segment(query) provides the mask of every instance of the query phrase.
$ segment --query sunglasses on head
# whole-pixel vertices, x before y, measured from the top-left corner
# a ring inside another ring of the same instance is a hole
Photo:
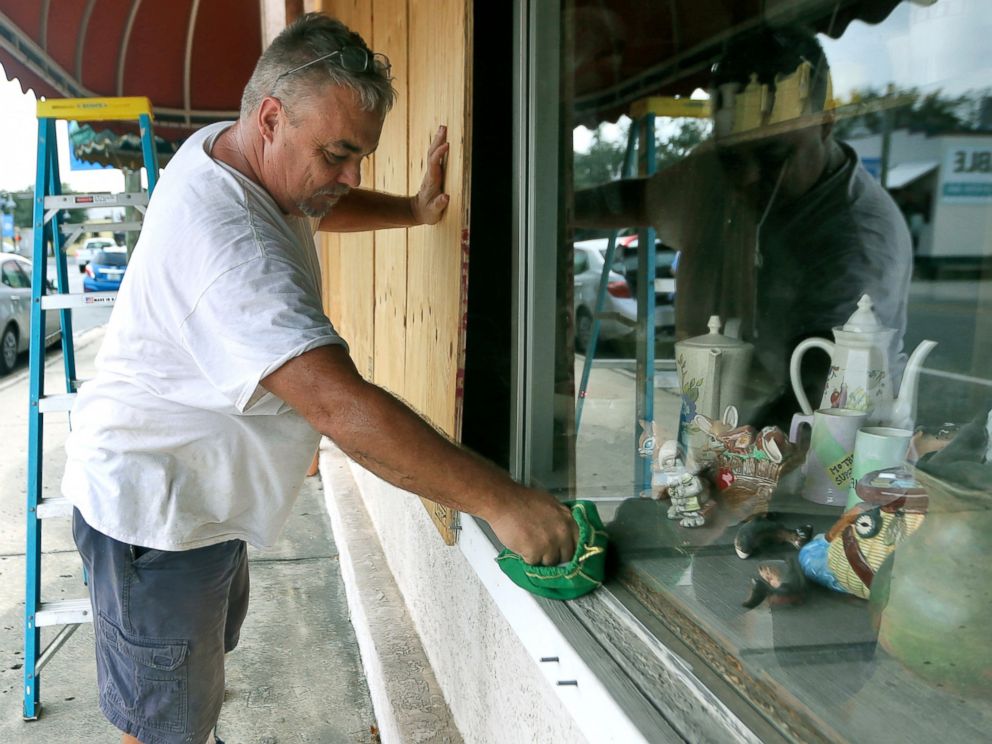
[[[325,60],[331,60],[344,70],[351,72],[366,72],[371,70],[388,78],[391,67],[388,57],[380,53],[373,53],[364,48],[355,46],[346,46],[284,72],[277,77],[276,82],[289,75]]]

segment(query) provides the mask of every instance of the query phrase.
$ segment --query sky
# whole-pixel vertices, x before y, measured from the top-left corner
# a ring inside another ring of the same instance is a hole
[[[33,93],[23,93],[18,82],[7,80],[6,75],[0,71],[0,110],[3,114],[0,118],[0,190],[17,191],[34,187],[37,153],[37,121],[35,113],[36,98]],[[74,191],[88,192],[107,191],[122,191],[124,186],[123,175],[118,170],[94,171],[71,171],[68,160],[66,122],[57,122],[57,128],[59,140],[60,174],[62,181],[69,184]]]
[[[992,88],[992,55],[987,52],[988,39],[992,38],[992,0],[939,0],[933,4],[905,2],[895,8],[882,24],[872,25],[857,21],[851,23],[840,39],[818,36],[830,65],[835,98],[847,100],[853,90],[869,87],[882,91],[889,81],[902,88],[915,87],[926,93],[939,90],[948,95],[958,95],[970,90]],[[586,152],[592,141],[592,131],[580,126],[573,134],[574,150]],[[615,124],[602,125],[603,137],[616,140],[623,134]]]

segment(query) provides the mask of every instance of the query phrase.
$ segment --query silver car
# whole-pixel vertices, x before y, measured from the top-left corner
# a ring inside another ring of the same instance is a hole
[[[636,283],[636,262],[637,236],[629,236],[618,240],[616,259],[608,275],[608,284],[600,319],[599,338],[604,341],[630,337],[634,332],[637,320]],[[575,346],[577,351],[584,352],[587,348],[591,337],[598,289],[602,274],[608,241],[604,238],[574,242],[574,286]],[[674,281],[671,269],[674,252],[660,248],[657,252],[658,276],[665,277],[655,281],[656,292],[655,325],[656,333],[669,334],[674,331]]]
[[[30,320],[32,264],[29,260],[11,253],[0,253],[0,375],[6,375],[14,369],[18,355],[28,349]],[[60,339],[60,326],[58,312],[46,312],[46,347]]]

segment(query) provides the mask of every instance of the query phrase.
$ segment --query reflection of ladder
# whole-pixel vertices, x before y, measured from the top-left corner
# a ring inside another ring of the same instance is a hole
[[[38,102],[38,151],[33,218],[34,244],[29,359],[29,420],[27,508],[24,676],[23,718],[34,721],[40,713],[39,675],[42,669],[81,623],[93,621],[88,597],[52,602],[41,602],[41,531],[43,519],[71,516],[71,506],[63,498],[42,498],[43,417],[46,413],[70,411],[79,382],[76,378],[71,316],[72,308],[113,304],[116,292],[69,294],[68,270],[58,218],[63,210],[115,207],[134,207],[142,214],[159,175],[153,145],[151,105],[147,98],[98,98],[90,99],[57,99]],[[57,119],[89,121],[138,120],[149,193],[61,195],[56,134]],[[60,314],[66,394],[45,396],[45,313],[56,309]],[[83,223],[72,226],[72,238],[87,229],[134,231],[140,229],[140,221],[111,223]],[[57,293],[48,294],[47,265],[49,243],[52,247],[57,279]],[[42,626],[62,626],[44,650],[40,648]]]
[[[653,442],[655,355],[655,292],[662,289],[656,276],[656,230],[652,227],[641,227],[638,232],[637,273],[644,279],[637,282],[636,361],[636,382],[634,448],[638,449],[642,433]],[[631,122],[621,174],[621,178],[645,177],[653,175],[657,168],[655,133],[655,117],[690,118],[704,118],[709,116],[709,101],[667,97],[650,97],[636,102],[631,107]],[[575,429],[579,428],[590,375],[599,335],[600,320],[604,307],[610,272],[614,264],[618,233],[614,232],[609,238],[597,294],[593,326],[584,361],[577,402]],[[634,493],[638,495],[651,487],[651,457],[642,455],[635,460]],[[674,291],[674,281],[666,284],[663,291]]]

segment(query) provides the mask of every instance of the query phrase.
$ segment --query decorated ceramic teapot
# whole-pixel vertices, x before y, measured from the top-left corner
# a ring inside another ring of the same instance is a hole
[[[740,406],[753,350],[753,344],[721,334],[721,319],[714,314],[708,321],[709,333],[675,343],[675,353],[682,401],[679,428],[679,442],[688,453],[695,449],[690,440],[696,414],[701,415],[713,420],[719,420],[722,412],[729,406]]]
[[[801,360],[806,351],[812,348],[822,349],[831,356],[831,364],[822,399],[818,408],[841,408],[866,411],[868,425],[881,425],[913,429],[915,415],[918,376],[924,359],[936,345],[935,341],[923,340],[909,357],[898,393],[892,387],[888,349],[896,330],[882,326],[874,312],[870,297],[866,294],[859,300],[857,309],[843,326],[834,328],[834,343],[817,337],[807,339],[797,345],[791,357],[790,372],[792,387],[803,413],[809,415],[814,412],[803,389],[801,375]]]
[[[674,345],[684,410],[687,404],[693,409],[689,417],[690,421],[697,413],[712,419],[719,419],[724,409],[729,405],[740,406],[743,386],[745,382],[754,346],[749,343],[721,334],[721,319],[714,314],[708,321],[709,333],[680,341]]]

